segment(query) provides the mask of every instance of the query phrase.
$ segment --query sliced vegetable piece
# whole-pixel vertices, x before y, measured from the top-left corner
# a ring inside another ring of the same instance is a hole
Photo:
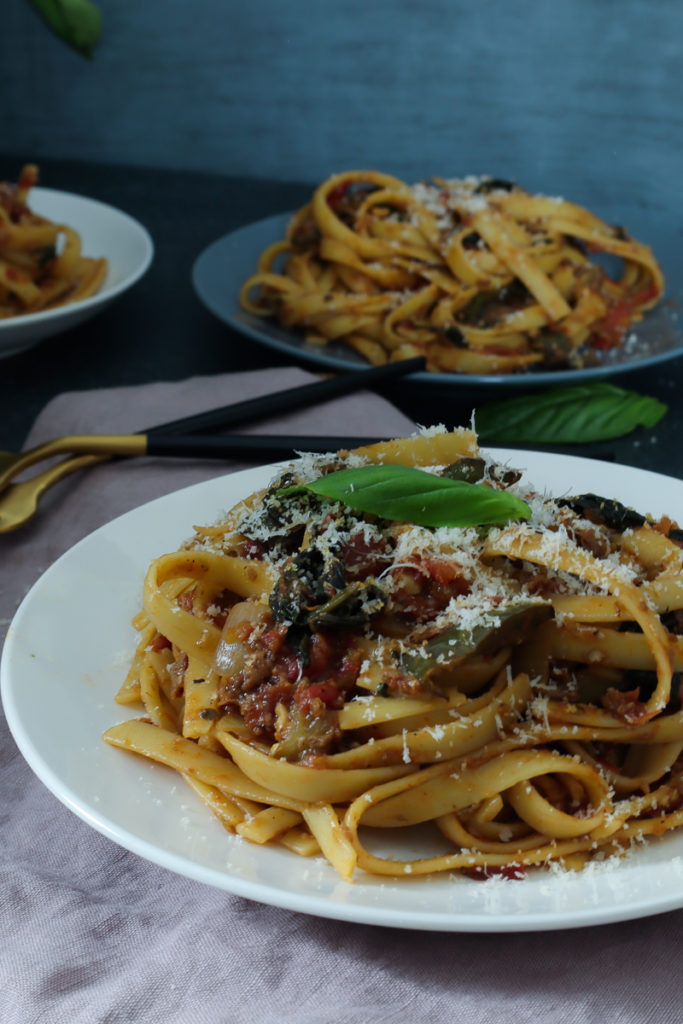
[[[586,493],[576,496],[556,499],[556,504],[562,507],[568,507],[578,514],[593,521],[597,521],[616,531],[621,532],[630,528],[638,528],[646,523],[646,517],[640,513],[624,505],[615,499],[601,497],[592,493]]]
[[[424,681],[435,671],[451,667],[469,655],[491,652],[505,646],[515,645],[521,642],[542,622],[552,617],[553,611],[551,604],[539,602],[522,602],[489,610],[480,624],[470,627],[456,624],[426,642],[420,650],[402,657],[402,668]]]

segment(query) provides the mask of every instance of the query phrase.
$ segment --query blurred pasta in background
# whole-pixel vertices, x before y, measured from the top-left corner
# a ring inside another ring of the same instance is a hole
[[[303,331],[309,344],[343,341],[374,364],[424,354],[429,370],[473,374],[506,374],[538,368],[577,368],[597,362],[600,352],[619,346],[631,326],[660,299],[664,289],[664,276],[649,247],[631,239],[622,227],[613,227],[580,206],[560,198],[530,194],[510,182],[491,178],[439,179],[410,186],[392,176],[373,171],[349,171],[335,175],[317,187],[310,202],[293,215],[285,238],[264,250],[256,273],[246,280],[241,293],[242,308],[259,317],[275,316],[284,327]],[[617,277],[609,275],[595,254],[607,254],[622,265]]]
[[[0,182],[0,319],[40,312],[88,298],[100,289],[107,271],[107,259],[89,257],[82,255],[82,243],[79,233],[68,225],[54,223],[32,211],[29,204],[31,190],[38,182],[38,167],[29,163],[23,167],[16,184]]]

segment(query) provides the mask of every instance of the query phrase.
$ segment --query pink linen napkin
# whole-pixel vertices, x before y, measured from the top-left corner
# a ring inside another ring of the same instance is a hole
[[[0,769],[3,833],[0,862],[0,1017],[1,1024],[222,1024],[413,1024],[417,1022],[595,1024],[681,1024],[683,1013],[678,981],[680,913],[592,929],[517,935],[435,934],[344,923],[261,905],[208,887],[155,866],[118,847],[72,814],[36,779],[19,754],[3,720],[0,726]],[[244,467],[245,463],[139,459],[102,464],[64,482],[46,496],[37,519],[22,531],[0,538],[0,617],[6,623],[37,576],[73,543],[109,519],[161,494]],[[63,395],[45,407],[26,444],[64,433],[129,431],[312,379],[307,372],[292,368]],[[249,432],[403,434],[414,425],[379,396],[363,393],[250,427]]]

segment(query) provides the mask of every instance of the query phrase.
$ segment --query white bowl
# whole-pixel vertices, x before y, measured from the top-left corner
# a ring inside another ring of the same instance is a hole
[[[30,348],[46,338],[67,330],[95,315],[142,277],[152,261],[154,248],[150,235],[138,221],[113,207],[95,200],[64,192],[37,187],[29,193],[29,206],[32,211],[50,220],[73,228],[81,235],[83,255],[94,258],[107,258],[108,268],[102,287],[91,297],[55,308],[0,320],[0,359]]]

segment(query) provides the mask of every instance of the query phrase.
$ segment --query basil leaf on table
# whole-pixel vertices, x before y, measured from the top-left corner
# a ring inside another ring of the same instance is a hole
[[[101,36],[102,19],[101,12],[90,0],[29,0],[55,34],[83,56],[90,57]]]
[[[509,492],[439,476],[414,468],[391,465],[370,465],[333,472],[309,483],[285,488],[279,492],[282,496],[306,492],[340,502],[354,510],[377,515],[385,519],[430,527],[471,527],[501,525],[511,520],[530,518],[531,512],[527,504]]]
[[[480,440],[514,443],[585,443],[615,439],[631,432],[638,426],[653,427],[663,418],[668,407],[657,399],[626,390],[607,382],[593,382],[588,384],[561,388],[484,404],[475,413],[475,426]]]

